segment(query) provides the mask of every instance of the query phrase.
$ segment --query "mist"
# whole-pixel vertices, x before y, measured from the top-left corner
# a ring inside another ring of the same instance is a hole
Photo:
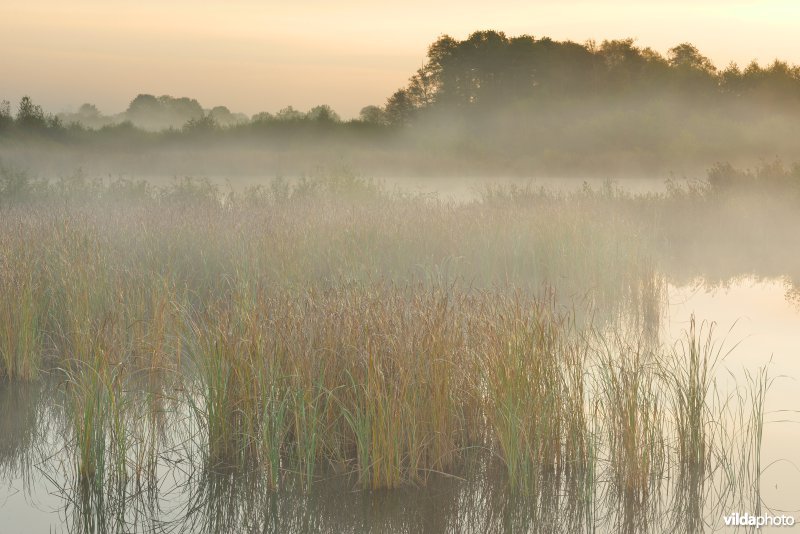
[[[138,94],[122,112],[104,114],[89,102],[74,113],[51,114],[26,98],[14,110],[8,101],[0,111],[0,157],[10,163],[44,174],[79,168],[101,175],[172,176],[210,176],[231,179],[305,174],[324,167],[342,167],[371,176],[439,176],[625,178],[701,177],[717,161],[748,168],[775,158],[791,162],[798,150],[800,102],[800,68],[778,60],[766,65],[717,67],[690,43],[676,45],[664,56],[629,39],[585,44],[483,31],[460,41],[444,35],[429,46],[426,63],[382,103],[366,103],[357,119],[344,120],[325,103],[303,111],[289,106],[248,116],[222,105],[205,107],[192,97]]]
[[[0,106],[0,482],[0,525],[72,532],[501,532],[505,531],[694,532],[723,528],[743,517],[781,526],[795,520],[774,510],[797,510],[800,480],[795,470],[773,468],[796,462],[800,328],[800,67],[784,61],[718,66],[691,43],[677,43],[662,54],[631,39],[577,42],[486,30],[458,39],[443,34],[430,43],[422,66],[380,102],[365,102],[356,118],[343,118],[320,88],[319,104],[243,113],[237,102],[203,102],[191,95],[132,93],[126,109],[105,110],[88,101],[72,112],[49,111],[28,96]]]

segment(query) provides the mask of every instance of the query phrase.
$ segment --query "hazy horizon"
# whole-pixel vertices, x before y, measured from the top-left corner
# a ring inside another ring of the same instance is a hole
[[[731,526],[792,526],[800,517],[800,454],[792,444],[800,442],[800,231],[800,2],[732,0],[432,2],[197,0],[0,0],[0,531],[200,533],[617,532],[716,532]]]
[[[0,9],[0,45],[4,51],[0,64],[0,98],[16,102],[25,93],[51,112],[74,111],[84,102],[95,103],[104,114],[122,112],[137,93],[193,97],[207,108],[220,105],[249,114],[280,109],[288,105],[301,109],[328,103],[345,118],[355,117],[363,106],[382,103],[424,63],[427,46],[443,33],[461,40],[475,30],[494,29],[512,35],[524,34],[578,42],[634,37],[638,46],[651,47],[660,53],[681,42],[692,42],[720,68],[733,61],[744,67],[753,59],[764,65],[777,59],[800,64],[800,40],[792,26],[800,12],[800,5],[785,1],[723,3],[718,1],[688,2],[508,2],[487,6],[479,2],[443,2],[431,7],[416,0],[397,7],[352,0],[333,5],[313,0],[289,6],[282,3],[241,1],[191,3],[183,0],[166,5],[156,2],[112,2],[82,1],[66,4],[45,0],[23,2],[8,0]]]

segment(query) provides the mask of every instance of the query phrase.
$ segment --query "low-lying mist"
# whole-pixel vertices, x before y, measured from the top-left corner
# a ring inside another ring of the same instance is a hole
[[[792,114],[767,114],[747,119],[735,109],[710,115],[702,111],[681,109],[663,102],[656,110],[623,102],[582,102],[549,105],[528,115],[511,109],[489,116],[466,118],[451,111],[437,111],[419,119],[413,126],[370,125],[357,121],[323,124],[309,121],[254,123],[228,128],[214,127],[200,133],[184,129],[148,132],[126,124],[95,130],[68,129],[58,134],[0,133],[0,159],[42,175],[56,175],[79,167],[94,175],[131,176],[155,180],[177,176],[205,176],[236,181],[251,177],[298,176],[326,168],[348,168],[371,177],[460,178],[480,177],[613,179],[638,178],[700,177],[714,162],[725,161],[745,168],[778,158],[791,162],[800,149],[800,123]]]
[[[26,97],[13,115],[9,103],[0,104],[0,420],[11,435],[0,436],[0,475],[24,488],[7,509],[31,511],[34,492],[51,496],[66,531],[227,532],[500,531],[592,531],[639,532],[715,528],[733,510],[762,511],[763,444],[777,438],[764,417],[797,413],[794,406],[767,409],[772,365],[746,353],[742,370],[732,368],[724,333],[691,312],[672,322],[674,289],[707,289],[766,278],[779,299],[800,303],[800,164],[790,165],[800,151],[800,68],[782,63],[718,69],[691,44],[678,45],[665,56],[627,40],[579,44],[488,31],[459,41],[443,35],[429,47],[426,64],[381,106],[365,106],[358,119],[344,120],[327,106],[245,116],[219,106],[207,110],[191,99],[139,94],[121,114],[105,115],[89,104],[75,114],[49,114]]]
[[[725,161],[743,167],[778,158],[791,162],[800,148],[800,68],[777,60],[767,66],[758,65],[717,67],[690,43],[678,44],[665,55],[635,45],[632,39],[580,44],[526,36],[510,37],[500,32],[481,30],[460,41],[444,35],[429,46],[426,63],[382,105],[365,105],[358,118],[344,119],[324,103],[305,111],[290,107],[246,116],[222,106],[205,108],[193,98],[139,94],[122,113],[105,115],[91,104],[84,104],[77,113],[48,113],[25,96],[14,111],[7,100],[0,105],[0,158],[34,172],[51,175],[79,167],[92,174],[128,175],[151,178],[187,175],[232,178],[306,174],[318,168],[346,167],[371,176],[575,177],[602,178],[697,176],[716,162]]]

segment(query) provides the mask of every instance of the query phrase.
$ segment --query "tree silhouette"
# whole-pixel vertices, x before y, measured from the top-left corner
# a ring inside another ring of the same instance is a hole
[[[147,94],[139,94],[130,104],[125,114],[125,119],[129,120],[134,124],[144,128],[157,130],[184,124],[191,119],[200,119],[204,116],[204,112],[198,101],[186,97],[176,98],[166,95],[158,97]]]
[[[393,94],[387,101],[385,108],[386,117],[389,123],[395,125],[405,125],[409,123],[414,113],[416,107],[408,91],[404,89],[400,89]]]
[[[326,122],[330,123],[335,122],[340,122],[341,119],[337,113],[328,105],[319,105],[310,109],[306,116],[307,119],[321,122]]]
[[[380,106],[370,105],[361,109],[359,115],[359,120],[366,123],[378,125],[383,125],[387,123],[387,119],[385,111]]]
[[[17,127],[24,131],[43,131],[47,126],[46,118],[41,106],[33,104],[29,96],[23,96],[20,101],[16,121]]]

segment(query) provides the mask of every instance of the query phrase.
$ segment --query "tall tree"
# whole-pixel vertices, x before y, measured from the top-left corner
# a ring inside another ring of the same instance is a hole
[[[385,112],[388,122],[393,125],[405,125],[409,123],[415,111],[415,107],[408,91],[404,89],[400,89],[390,96],[385,107]]]
[[[40,130],[44,130],[47,125],[46,118],[41,106],[34,104],[29,96],[23,96],[20,101],[16,121],[17,126],[21,129],[29,131]]]

